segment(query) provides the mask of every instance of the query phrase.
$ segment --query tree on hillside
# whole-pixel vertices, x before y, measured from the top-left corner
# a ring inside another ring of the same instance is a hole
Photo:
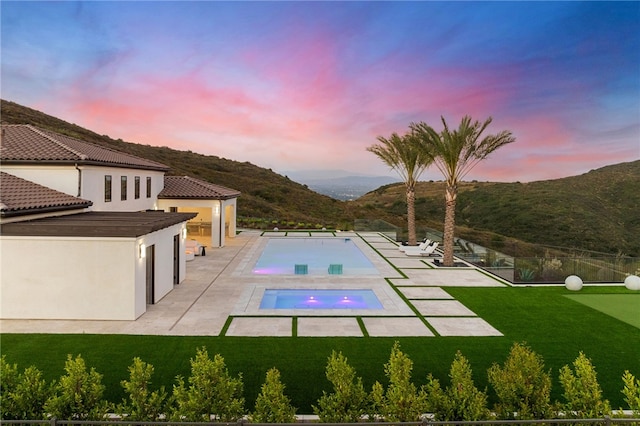
[[[502,146],[514,142],[515,138],[510,131],[503,131],[494,135],[488,135],[481,138],[482,134],[492,121],[491,116],[483,123],[472,121],[471,117],[464,116],[457,130],[450,130],[443,116],[441,118],[444,128],[440,134],[423,122],[410,124],[410,130],[420,139],[425,158],[430,158],[444,176],[446,185],[445,194],[445,214],[443,244],[444,250],[443,265],[448,266],[454,266],[453,256],[455,217],[458,184],[477,163]]]
[[[380,143],[367,147],[367,151],[371,152],[378,156],[381,160],[400,175],[406,187],[408,238],[408,244],[413,246],[417,244],[415,224],[415,187],[419,177],[422,173],[432,162],[431,157],[420,145],[420,140],[412,133],[408,133],[403,136],[393,133],[389,139],[380,136],[377,138]]]

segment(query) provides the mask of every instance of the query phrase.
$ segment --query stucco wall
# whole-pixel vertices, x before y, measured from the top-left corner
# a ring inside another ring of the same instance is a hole
[[[146,258],[140,257],[140,244],[155,245],[155,281],[154,302],[158,302],[173,289],[173,235],[179,235],[180,250],[179,269],[181,282],[186,277],[185,242],[182,236],[183,223],[137,238],[95,238],[0,237],[0,319],[82,319],[105,320],[134,320],[146,312]]]
[[[78,197],[79,193],[78,178],[80,172],[72,166],[56,165],[58,166],[46,165],[20,165],[2,164],[2,171],[24,179],[70,195]]]
[[[164,173],[155,171],[119,168],[105,167],[86,167],[82,169],[82,198],[93,201],[92,211],[139,211],[156,208],[157,195],[164,188]],[[112,197],[110,202],[105,202],[105,175],[110,175],[112,179]],[[121,201],[121,176],[127,176],[127,201]],[[140,198],[135,199],[135,176],[140,177]],[[151,198],[146,197],[146,177],[151,177]]]
[[[92,201],[93,205],[89,210],[100,211],[139,211],[157,208],[157,196],[164,187],[164,173],[159,171],[97,166],[79,166],[79,170],[71,166],[43,166],[3,165],[3,171],[64,193]],[[110,175],[112,179],[112,194],[110,202],[105,202],[105,175]],[[125,201],[121,200],[121,176],[127,176],[127,197]],[[135,198],[135,176],[140,177],[140,198]],[[151,198],[146,197],[146,177],[151,177]]]
[[[136,317],[134,298],[135,261],[134,254],[135,239],[113,239],[9,237],[3,236],[0,240],[0,318],[31,319],[109,319],[130,320]]]
[[[140,244],[147,246],[155,245],[155,281],[154,302],[157,303],[171,291],[173,290],[173,235],[179,235],[179,241],[180,245],[179,254],[179,265],[180,271],[179,278],[181,283],[185,278],[186,274],[185,242],[182,231],[186,225],[179,224],[144,236],[140,238],[136,241],[135,259],[136,267],[136,312],[138,316],[146,311],[146,265],[147,259],[140,257]]]
[[[236,234],[237,212],[237,197],[232,199],[226,200],[223,203],[224,220],[226,231],[226,236],[229,238],[235,238]]]

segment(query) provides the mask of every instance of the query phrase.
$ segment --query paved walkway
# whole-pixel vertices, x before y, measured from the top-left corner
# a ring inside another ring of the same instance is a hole
[[[107,334],[241,336],[436,336],[498,336],[502,334],[446,292],[448,286],[494,287],[506,285],[472,268],[445,268],[433,266],[433,258],[409,257],[400,252],[396,244],[378,233],[339,233],[340,237],[350,237],[378,269],[379,275],[354,276],[342,275],[313,276],[287,275],[255,276],[251,271],[267,240],[257,231],[244,231],[235,238],[226,240],[225,248],[209,249],[206,255],[187,263],[187,278],[157,304],[148,307],[147,312],[135,321],[0,320],[0,332],[5,333],[84,333]],[[259,310],[259,302],[266,288],[305,288],[322,289],[337,288],[372,289],[382,304],[383,310],[331,310],[313,311],[301,309],[283,310]],[[332,233],[312,233],[314,237],[332,237]],[[291,232],[290,237],[310,236]],[[268,232],[265,237],[284,234]]]

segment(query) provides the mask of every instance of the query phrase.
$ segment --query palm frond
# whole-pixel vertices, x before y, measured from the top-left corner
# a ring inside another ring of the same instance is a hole
[[[431,157],[423,150],[419,147],[419,140],[413,133],[408,133],[403,136],[393,133],[388,139],[381,136],[377,138],[380,143],[367,147],[367,150],[378,156],[382,161],[399,174],[407,187],[414,187],[419,177],[431,162]]]

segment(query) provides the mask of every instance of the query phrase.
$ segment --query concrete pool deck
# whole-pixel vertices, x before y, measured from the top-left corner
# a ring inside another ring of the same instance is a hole
[[[187,263],[187,278],[170,293],[157,303],[148,307],[146,313],[134,321],[34,320],[0,320],[0,333],[66,333],[155,335],[228,336],[378,336],[383,337],[420,336],[501,336],[501,333],[446,292],[446,286],[491,287],[507,285],[472,268],[442,268],[433,266],[433,258],[408,257],[399,251],[396,244],[379,234],[371,232],[357,233],[343,232],[336,235],[352,239],[378,269],[380,275],[352,276],[345,275],[307,276],[284,275],[256,276],[250,272],[266,241],[258,231],[242,231],[236,238],[228,239],[226,247],[208,250],[207,254]],[[255,307],[261,293],[266,288],[334,288],[337,283],[344,288],[372,288],[383,304],[384,310],[350,312],[346,310],[331,311],[285,310],[264,312]],[[332,237],[334,233],[288,233],[288,237]],[[284,232],[266,232],[265,236],[283,236]]]

